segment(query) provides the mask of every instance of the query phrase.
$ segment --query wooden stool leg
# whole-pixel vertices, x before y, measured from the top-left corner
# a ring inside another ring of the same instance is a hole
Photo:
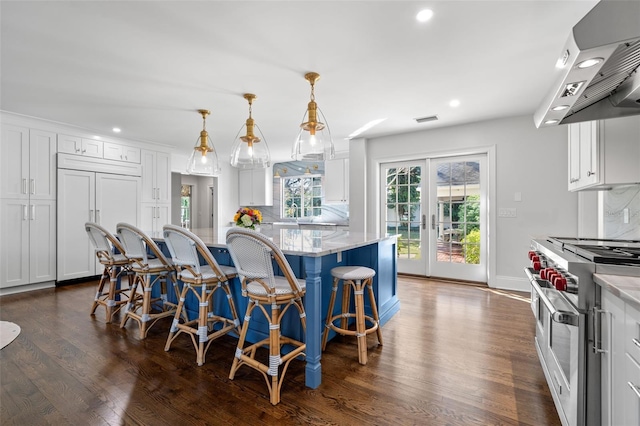
[[[144,290],[142,306],[140,325],[140,339],[145,339],[147,330],[147,325],[150,319],[152,292],[151,278],[150,274],[146,274],[144,285]]]
[[[270,400],[273,405],[277,405],[280,401],[280,389],[278,381],[278,373],[280,362],[280,321],[279,316],[280,310],[278,305],[274,303],[271,306],[271,318],[269,326],[270,330],[269,334],[270,338],[269,347],[269,369],[267,374],[271,376],[270,395]]]
[[[330,328],[331,320],[333,316],[333,310],[334,308],[339,279],[334,277],[331,296],[329,304],[325,328],[323,335],[322,344],[322,350],[323,352],[326,348],[327,341]]]
[[[179,329],[178,325],[182,314],[187,293],[189,289],[189,285],[184,284],[182,291],[178,300],[178,306],[170,330],[170,332],[165,345],[165,351],[169,351],[171,345]]]
[[[377,307],[373,290],[372,285],[372,279],[367,279],[366,287],[367,287],[369,294],[371,308],[372,312],[372,316],[377,325],[377,329],[376,331],[379,344],[383,345],[382,335],[379,318]]]
[[[112,267],[108,269],[110,272],[109,277],[110,277],[108,297],[106,301],[106,311],[107,323],[111,322],[114,311],[116,304],[115,300],[117,287],[118,272],[116,267]]]
[[[367,347],[366,330],[364,306],[363,287],[362,280],[356,280],[354,286],[354,297],[356,317],[356,334],[358,346],[359,358],[359,363],[366,366],[367,360]]]
[[[343,291],[342,306],[341,310],[343,315],[340,324],[340,328],[345,330],[348,329],[348,315],[347,315],[350,311],[350,302],[351,288],[355,284],[350,280],[343,280]]]
[[[204,363],[204,351],[206,343],[208,339],[208,317],[210,309],[210,301],[214,292],[207,292],[207,286],[203,284],[201,286],[201,292],[198,296],[199,305],[198,328],[198,339],[197,360],[198,366],[202,366]]]
[[[241,360],[241,356],[243,352],[246,335],[248,330],[252,312],[256,304],[256,303],[251,300],[248,301],[247,309],[245,315],[241,333],[234,358],[229,377],[230,380],[233,380],[236,370],[242,365]]]
[[[133,278],[133,284],[129,287],[131,288],[130,293],[129,301],[125,306],[124,312],[122,314],[122,318],[120,328],[124,328],[127,322],[130,317],[129,313],[137,308],[137,304],[139,303],[139,297],[137,294],[138,287],[140,286],[140,277],[136,274]]]
[[[103,296],[104,287],[107,281],[109,276],[106,267],[103,271],[93,303],[90,315],[94,315],[97,308],[100,304],[101,297]],[[110,319],[107,315],[107,323]]]

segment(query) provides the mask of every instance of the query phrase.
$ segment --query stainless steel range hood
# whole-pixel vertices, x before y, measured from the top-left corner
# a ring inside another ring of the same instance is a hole
[[[556,65],[556,81],[533,116],[536,127],[542,127],[640,114],[640,0],[601,0],[587,15],[574,26]],[[588,60],[594,60],[596,64],[587,68]]]

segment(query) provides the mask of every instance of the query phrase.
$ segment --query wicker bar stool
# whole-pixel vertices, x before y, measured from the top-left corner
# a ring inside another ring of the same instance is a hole
[[[140,339],[145,339],[149,329],[161,318],[174,316],[177,310],[177,303],[168,302],[166,280],[171,280],[176,300],[178,300],[179,296],[174,266],[170,260],[165,257],[156,243],[137,227],[124,223],[117,223],[117,233],[124,246],[126,255],[131,261],[131,269],[135,274],[133,286],[134,290],[139,286],[142,291],[142,297],[130,300],[124,308],[120,327],[123,329],[129,319],[135,320],[139,325],[139,333]],[[152,289],[160,285],[160,297],[153,298]]]
[[[305,281],[296,278],[287,260],[281,250],[259,232],[241,228],[232,228],[227,233],[226,242],[239,276],[241,277],[243,295],[249,299],[240,337],[231,369],[229,378],[233,380],[236,372],[241,366],[246,365],[259,371],[264,377],[270,392],[270,402],[274,405],[279,404],[282,383],[290,361],[304,353],[306,346],[305,342],[281,335],[281,321],[288,309],[293,305],[298,311],[303,329],[306,333],[306,321],[304,307],[302,301],[306,288]],[[257,306],[269,323],[269,337],[246,347],[244,345],[251,318],[251,314]],[[256,359],[256,350],[264,346],[268,347],[269,351],[268,363],[264,363]],[[285,276],[274,276],[272,258],[273,258]],[[285,345],[294,346],[288,354],[281,355],[281,348]],[[280,374],[279,366],[284,364]]]
[[[341,335],[357,336],[359,363],[363,365],[367,364],[367,335],[376,332],[379,345],[383,344],[382,335],[379,323],[379,318],[371,281],[375,275],[375,270],[360,266],[343,266],[332,268],[331,273],[334,278],[332,291],[322,343],[322,350],[325,350],[330,329]],[[339,280],[343,280],[343,289],[341,313],[333,316],[333,312]],[[365,286],[368,290],[372,314],[372,316],[365,315],[364,304],[364,296]],[[350,312],[350,297],[351,289],[353,289],[354,297],[355,312]],[[350,330],[348,323],[349,318],[356,318],[356,330]],[[339,319],[341,320],[339,328],[333,323]],[[371,324],[368,328],[367,321]]]
[[[132,276],[129,258],[125,256],[125,250],[116,237],[103,227],[93,222],[86,222],[85,229],[89,237],[95,248],[95,253],[99,262],[104,267],[90,313],[93,316],[99,306],[105,307],[106,323],[110,323],[115,315],[135,294],[132,290],[129,279],[125,288],[122,282],[118,288],[118,279],[127,275]],[[115,248],[119,253],[114,253]]]
[[[164,350],[169,351],[172,343],[182,332],[189,335],[196,351],[198,367],[205,363],[205,357],[210,345],[215,339],[231,332],[235,332],[240,335],[240,324],[234,302],[229,287],[229,281],[238,275],[234,267],[219,265],[209,250],[200,238],[186,229],[173,225],[164,225],[163,230],[164,238],[171,254],[173,263],[178,271],[178,279],[183,282],[183,285],[177,309]],[[214,294],[219,288],[225,292],[231,318],[214,313]],[[199,303],[198,319],[188,320],[184,306],[186,298],[189,293],[194,294]],[[205,265],[200,265],[199,255],[204,259]],[[180,321],[183,311],[186,319],[182,322]]]

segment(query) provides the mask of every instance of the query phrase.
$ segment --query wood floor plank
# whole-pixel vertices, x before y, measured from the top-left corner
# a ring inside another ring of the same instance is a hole
[[[250,368],[241,368],[233,381],[228,379],[237,339],[225,335],[211,346],[204,365],[198,368],[190,339],[177,339],[168,353],[163,350],[171,320],[165,318],[152,328],[147,339],[139,341],[136,323],[120,329],[117,314],[113,324],[105,324],[103,310],[90,317],[89,312],[97,283],[93,282],[0,297],[0,319],[20,324],[22,331],[15,341],[0,351],[0,424],[5,425],[203,425],[271,425],[275,424],[346,425],[550,425],[560,425],[533,343],[535,325],[526,294],[412,277],[399,277],[400,310],[383,328],[384,346],[378,346],[375,334],[368,335],[368,365],[358,364],[356,339],[340,336],[330,342],[322,360],[323,384],[316,390],[304,385],[304,361],[293,360],[282,388],[282,403],[272,407],[263,377]]]

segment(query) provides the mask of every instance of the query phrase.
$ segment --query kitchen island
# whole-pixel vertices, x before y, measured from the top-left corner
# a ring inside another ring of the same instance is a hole
[[[306,375],[305,382],[308,387],[317,388],[321,382],[321,342],[332,286],[331,268],[338,266],[360,265],[374,269],[376,273],[373,282],[373,286],[381,327],[401,308],[397,295],[397,279],[396,236],[377,237],[376,235],[343,231],[333,231],[283,228],[264,229],[262,233],[272,240],[284,253],[297,277],[306,279],[306,292],[304,303],[307,318],[306,343]],[[218,262],[223,265],[233,265],[226,246],[226,233],[230,228],[205,228],[191,230],[202,239]],[[252,320],[247,340],[256,341],[263,339],[268,335],[267,323]],[[293,334],[293,338],[300,338],[302,332],[299,320],[292,315],[283,321],[283,334]],[[234,280],[232,290],[239,316],[243,317],[247,301],[240,295],[239,280]],[[162,237],[157,235],[156,241],[163,245]],[[330,338],[335,335],[332,331]],[[336,306],[336,313],[340,307]]]

